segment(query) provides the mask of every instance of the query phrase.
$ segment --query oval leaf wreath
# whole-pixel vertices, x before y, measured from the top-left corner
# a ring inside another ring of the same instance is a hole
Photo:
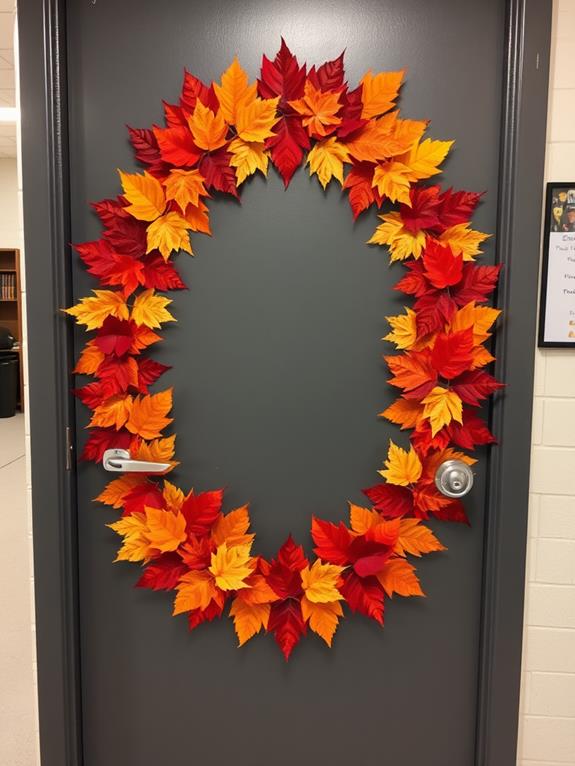
[[[345,605],[383,625],[385,597],[424,595],[409,557],[445,549],[424,522],[428,517],[467,523],[462,503],[439,494],[433,479],[440,462],[451,459],[476,462],[462,451],[495,441],[475,409],[501,385],[484,369],[494,359],[484,345],[499,311],[484,304],[496,285],[500,267],[473,263],[487,235],[471,229],[470,220],[481,194],[419,183],[436,175],[453,142],[423,138],[428,122],[401,118],[395,105],[404,72],[367,73],[352,91],[344,80],[343,55],[317,68],[300,65],[283,40],[275,60],[263,57],[260,79],[251,84],[236,58],[218,82],[208,86],[186,71],[179,104],[164,104],[166,127],[129,130],[136,159],[147,168],[143,173],[120,173],[123,195],[93,204],[105,230],[99,240],[76,245],[77,252],[102,287],[67,311],[94,334],[83,350],[74,372],[96,379],[74,392],[93,412],[82,458],[99,463],[106,448],[127,448],[135,459],[168,462],[174,467],[174,437],[161,434],[171,422],[172,389],[150,394],[149,389],[168,368],[145,354],[161,338],[157,331],[173,319],[163,292],[185,288],[170,258],[181,249],[191,254],[189,231],[211,234],[206,201],[217,191],[237,197],[239,186],[257,170],[266,175],[270,159],[287,185],[304,158],[324,189],[334,177],[347,192],[354,219],[370,207],[396,202],[395,211],[386,213],[369,242],[389,248],[391,261],[403,261],[407,271],[394,288],[416,299],[411,309],[387,318],[392,330],[385,338],[401,352],[385,357],[400,397],[381,415],[402,428],[411,430],[408,452],[391,441],[379,484],[363,490],[372,507],[349,506],[349,525],[312,518],[311,529],[316,559],[311,562],[290,536],[271,562],[253,553],[248,506],[222,513],[223,490],[185,493],[167,480],[152,481],[145,475],[129,472],[111,481],[96,500],[123,511],[120,519],[108,526],[124,539],[116,560],[142,563],[144,569],[137,586],[175,592],[173,614],[187,613],[190,629],[221,616],[228,602],[240,645],[262,630],[273,634],[286,659],[309,627],[330,646]]]

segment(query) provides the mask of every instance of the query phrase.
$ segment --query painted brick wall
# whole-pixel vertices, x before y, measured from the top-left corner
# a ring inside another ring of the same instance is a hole
[[[531,473],[522,692],[518,756],[518,766],[575,766],[575,352],[567,348],[536,351],[536,370]],[[575,181],[575,0],[555,0],[548,119],[546,177],[552,181]]]

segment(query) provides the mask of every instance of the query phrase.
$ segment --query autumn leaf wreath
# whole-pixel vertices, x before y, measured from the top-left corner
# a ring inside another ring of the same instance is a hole
[[[385,339],[400,352],[385,357],[400,397],[381,415],[411,433],[409,451],[391,442],[379,483],[363,491],[370,507],[349,506],[349,523],[311,519],[315,558],[311,560],[290,536],[271,561],[254,553],[248,506],[222,512],[223,491],[185,492],[164,478],[158,481],[139,473],[126,473],[111,481],[96,500],[122,512],[120,518],[108,526],[123,538],[116,560],[138,562],[144,567],[137,587],[175,592],[173,614],[187,614],[190,629],[222,616],[228,603],[240,646],[261,631],[272,633],[286,659],[309,628],[330,646],[345,606],[383,625],[385,597],[424,595],[410,558],[445,549],[424,520],[468,521],[461,501],[443,496],[433,482],[438,465],[449,458],[475,463],[466,452],[495,441],[476,409],[502,385],[485,369],[494,359],[484,344],[500,311],[485,305],[497,282],[500,267],[474,264],[486,235],[472,229],[469,221],[482,195],[420,183],[437,175],[453,142],[424,138],[427,121],[400,118],[396,103],[404,72],[366,73],[354,90],[344,80],[343,55],[318,67],[301,65],[284,42],[273,61],[263,56],[260,78],[252,84],[237,60],[209,87],[186,70],[179,104],[164,103],[165,127],[128,129],[136,160],[146,168],[142,173],[120,173],[121,195],[92,204],[104,227],[100,239],[74,246],[100,287],[67,311],[91,334],[73,372],[95,378],[74,392],[92,413],[82,459],[99,463],[106,448],[127,448],[135,459],[167,462],[173,468],[175,436],[162,433],[171,422],[172,390],[149,391],[167,368],[147,355],[164,324],[174,321],[165,292],[185,288],[172,259],[181,250],[192,254],[189,231],[211,234],[207,200],[219,193],[236,196],[243,181],[258,171],[267,175],[270,160],[287,185],[304,158],[324,189],[334,178],[347,193],[354,219],[371,206],[388,209],[369,242],[388,248],[391,262],[402,261],[406,271],[394,289],[414,298],[412,307],[387,319],[392,329]]]

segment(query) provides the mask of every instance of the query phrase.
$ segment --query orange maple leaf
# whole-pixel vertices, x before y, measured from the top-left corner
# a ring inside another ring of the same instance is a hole
[[[380,583],[389,597],[396,593],[401,596],[424,596],[420,583],[415,573],[415,568],[403,558],[391,558],[385,564],[381,572],[376,575]]]
[[[194,142],[198,147],[207,151],[213,151],[225,145],[228,128],[220,109],[215,114],[198,99],[193,113],[188,119],[188,123],[191,131],[194,138]]]
[[[303,98],[289,102],[290,106],[303,116],[303,125],[308,128],[308,132],[316,137],[321,138],[328,136],[341,122],[341,118],[336,115],[341,107],[339,91],[330,91],[324,92],[320,89],[315,87],[310,80],[306,80],[304,88],[304,94]]]
[[[172,418],[165,417],[172,407],[172,388],[154,394],[135,397],[130,410],[128,419],[125,424],[127,430],[145,439],[153,439],[161,436],[161,431],[172,422]]]

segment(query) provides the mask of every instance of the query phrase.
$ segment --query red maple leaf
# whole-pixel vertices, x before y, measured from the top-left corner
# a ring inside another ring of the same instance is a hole
[[[149,481],[145,481],[132,489],[122,500],[123,510],[123,516],[129,515],[133,513],[143,513],[146,507],[160,509],[164,508],[164,501],[162,493],[159,488],[158,485]]]
[[[180,107],[190,114],[194,111],[196,104],[198,100],[205,106],[209,108],[215,113],[220,106],[212,86],[206,86],[203,82],[188,71],[184,69],[184,77],[180,99]]]
[[[375,576],[363,578],[359,577],[354,571],[349,571],[343,575],[343,584],[341,585],[340,590],[351,610],[364,615],[383,625],[384,607],[384,592],[379,582]]]
[[[343,188],[349,191],[348,196],[354,219],[356,219],[363,211],[367,209],[375,202],[379,208],[382,203],[382,198],[377,189],[372,186],[375,165],[368,162],[359,162],[354,164],[344,181]]]
[[[235,170],[230,164],[231,154],[222,148],[205,155],[200,162],[199,169],[205,180],[206,188],[230,194],[238,199]]]
[[[153,560],[153,563],[146,566],[141,576],[137,582],[136,587],[154,590],[174,590],[181,577],[188,569],[186,565],[176,553],[165,553]]]
[[[344,92],[340,98],[342,103],[342,107],[340,112],[341,122],[336,129],[336,135],[341,139],[349,138],[353,134],[364,126],[369,121],[361,117],[363,108],[362,95],[362,86],[360,85],[352,91]]]
[[[300,118],[292,115],[281,118],[274,129],[274,135],[266,140],[266,147],[270,152],[271,160],[283,179],[286,189],[296,169],[301,165],[305,150],[309,149],[310,145],[308,135],[303,126]]]
[[[423,264],[425,277],[434,288],[443,289],[457,284],[462,279],[463,259],[462,255],[454,255],[450,247],[441,245],[432,240],[427,243],[423,256]]]
[[[365,489],[361,490],[370,500],[375,510],[381,513],[385,518],[394,518],[406,516],[411,514],[413,510],[413,495],[409,488],[387,483],[381,483]]]
[[[114,448],[125,449],[129,448],[133,437],[130,433],[122,429],[117,431],[115,428],[94,428],[90,430],[88,439],[85,444],[81,456],[81,460],[90,461],[98,463],[101,462],[105,450]]]
[[[158,251],[154,251],[142,257],[144,285],[145,288],[153,288],[161,291],[183,289],[188,289],[171,262],[166,262]]]
[[[181,511],[186,519],[186,528],[188,533],[199,536],[207,534],[215,522],[221,509],[224,489],[219,490],[204,492],[195,495],[192,491],[184,501]]]
[[[472,360],[472,352],[474,344],[472,327],[467,329],[451,333],[441,333],[436,337],[431,354],[432,365],[441,377],[450,380],[458,376],[470,367]]]
[[[287,600],[272,603],[267,628],[268,632],[272,633],[276,642],[280,648],[287,662],[294,648],[307,631],[307,627],[302,615],[300,599],[285,599]]]
[[[205,609],[201,609],[191,610],[188,614],[188,626],[190,631],[194,629],[205,622],[210,622],[217,618],[221,617],[222,613],[223,613],[224,603],[220,604],[213,600],[212,600]]]
[[[440,205],[438,213],[441,224],[441,231],[452,226],[469,221],[482,196],[482,193],[459,191],[455,192],[450,188],[443,192],[440,196]]]
[[[458,306],[464,306],[471,301],[475,301],[481,303],[487,301],[487,296],[491,294],[496,286],[502,266],[500,265],[494,266],[478,265],[466,263],[463,268],[462,281],[451,292],[453,298]]]
[[[141,393],[148,393],[148,387],[157,381],[162,374],[171,368],[171,366],[162,364],[148,357],[139,357],[136,361],[138,369],[138,391]]]
[[[401,203],[399,211],[404,227],[409,231],[415,234],[422,230],[431,230],[436,228],[440,225],[438,211],[440,205],[439,194],[440,187],[436,186],[426,187],[415,187],[410,190],[410,200],[411,206]]]
[[[494,377],[482,370],[473,370],[464,372],[452,381],[452,389],[457,393],[464,403],[474,406],[479,406],[481,401],[505,385],[497,381]]]
[[[162,158],[156,137],[151,129],[139,129],[128,126],[130,141],[134,150],[136,160],[146,167],[149,173],[155,176],[163,177],[168,174],[169,168]]]
[[[344,86],[344,55],[345,51],[343,51],[336,59],[324,63],[316,69],[315,64],[309,71],[307,77],[309,81],[313,84],[315,88],[324,91],[334,91]]]
[[[153,131],[159,146],[161,156],[163,161],[177,168],[194,166],[201,157],[201,151],[194,143],[192,134],[187,125],[182,126],[167,128],[154,127]]]

